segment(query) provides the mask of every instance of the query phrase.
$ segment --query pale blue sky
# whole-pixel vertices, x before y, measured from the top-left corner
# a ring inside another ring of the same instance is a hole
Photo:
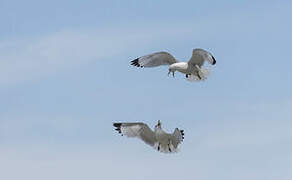
[[[170,180],[180,178],[210,180],[244,180],[248,179],[279,180],[287,180],[292,178],[292,130],[291,111],[292,107],[291,62],[292,3],[288,1],[159,1],[26,1],[0,0],[0,159],[1,179],[11,180],[26,179],[34,180],[41,179],[71,180],[84,179],[115,179],[136,180],[161,178]],[[181,60],[189,60],[192,50],[198,47],[211,51],[217,61],[208,80],[200,83],[191,83],[185,80],[184,75],[177,73],[175,78],[167,76],[167,67],[148,69],[138,69],[129,65],[129,61],[139,56],[158,51],[168,51]],[[178,127],[185,130],[185,140],[181,147],[180,153],[170,155],[158,153],[138,140],[121,137],[113,130],[112,121],[143,121],[153,127],[159,118],[163,126],[169,132]]]

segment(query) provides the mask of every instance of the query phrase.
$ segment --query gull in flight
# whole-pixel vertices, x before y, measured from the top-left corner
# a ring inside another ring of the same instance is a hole
[[[168,153],[177,152],[178,150],[178,145],[183,141],[184,137],[184,131],[177,128],[176,128],[172,134],[166,133],[166,132],[162,130],[160,120],[159,120],[153,131],[145,124],[140,122],[130,123],[114,123],[113,126],[117,128],[116,129],[122,136],[124,135],[128,137],[136,137],[140,139],[157,150],[161,152]]]
[[[215,65],[216,61],[214,57],[213,57],[211,53],[205,50],[197,48],[193,50],[192,55],[192,56],[188,62],[180,62],[171,55],[170,53],[166,52],[158,52],[143,56],[131,61],[131,65],[139,67],[154,67],[164,65],[169,65],[169,69],[168,76],[171,72],[174,78],[174,75],[175,71],[178,71],[185,74],[188,81],[197,81],[204,80],[206,79],[209,72],[208,70],[202,67],[203,66],[205,61],[208,61],[210,64]]]

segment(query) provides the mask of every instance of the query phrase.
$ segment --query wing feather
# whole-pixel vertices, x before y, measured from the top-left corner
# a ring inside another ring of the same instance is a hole
[[[139,67],[154,67],[164,65],[170,65],[177,62],[177,61],[172,55],[167,52],[158,52],[143,56],[131,61],[131,65]]]
[[[175,148],[177,148],[178,144],[179,144],[183,141],[184,137],[184,130],[180,130],[177,128],[176,128],[172,135],[173,139],[172,137],[172,143]]]
[[[213,65],[216,64],[216,60],[215,59],[212,55],[212,54],[205,50],[201,49],[194,49],[193,52],[192,56],[188,63],[194,66],[197,65],[200,67],[204,64],[205,61],[207,61],[211,64]]]
[[[147,144],[151,146],[154,146],[156,142],[157,141],[154,133],[146,124],[142,123],[114,123],[113,126],[115,126],[117,131],[123,135],[127,136],[128,137],[136,137],[142,140]]]

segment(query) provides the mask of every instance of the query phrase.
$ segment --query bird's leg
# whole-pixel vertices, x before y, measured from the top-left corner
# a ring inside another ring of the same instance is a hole
[[[198,71],[197,75],[200,80],[202,80],[202,77],[201,77],[199,72]]]
[[[197,75],[201,81],[202,77],[200,76],[201,68],[197,65],[196,64],[197,71],[198,69]]]
[[[172,72],[172,76],[174,77],[174,75],[175,71],[169,70],[168,75],[168,77],[171,72]]]
[[[168,147],[169,151],[172,152],[170,146],[170,140],[169,138]]]

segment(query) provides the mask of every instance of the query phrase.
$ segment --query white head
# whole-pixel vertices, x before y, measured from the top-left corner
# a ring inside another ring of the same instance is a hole
[[[161,121],[159,119],[157,125],[156,124],[154,129],[156,129],[154,130],[161,129]]]
[[[168,76],[172,71],[173,78],[174,76],[174,74],[177,69],[176,63],[175,63],[173,65],[172,63],[169,67],[169,69]]]

